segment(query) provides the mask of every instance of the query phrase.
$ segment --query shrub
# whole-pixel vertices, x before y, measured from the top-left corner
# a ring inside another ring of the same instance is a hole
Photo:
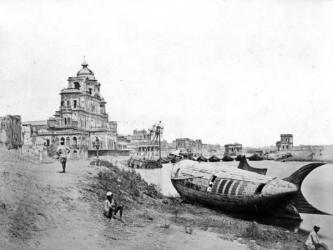
[[[130,202],[139,198],[143,194],[147,195],[155,199],[159,199],[163,197],[155,185],[148,183],[142,179],[141,175],[137,173],[133,170],[128,171],[123,169],[121,170],[108,161],[101,160],[96,163],[107,168],[109,169],[98,172],[97,179],[97,185],[94,185],[93,189],[99,189],[95,191],[100,197],[100,199],[104,199],[106,191],[110,191],[114,193],[116,197],[115,198],[124,204]],[[96,161],[92,161],[89,165],[95,165]]]

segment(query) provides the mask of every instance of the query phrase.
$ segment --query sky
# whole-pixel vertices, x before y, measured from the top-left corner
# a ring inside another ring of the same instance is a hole
[[[34,120],[45,120],[53,115],[60,105],[59,91],[67,86],[67,78],[75,75],[80,68],[84,56],[101,84],[101,92],[107,102],[107,110],[110,120],[118,121],[118,133],[129,134],[134,129],[148,128],[158,121],[162,121],[164,125],[164,138],[170,141],[178,137],[201,138],[203,142],[223,144],[237,142],[247,146],[274,145],[281,133],[293,133],[295,144],[333,144],[333,22],[333,1],[311,0],[275,1],[229,0],[170,0],[166,1],[152,0],[93,1],[87,0],[34,1],[2,0],[0,6],[0,115],[20,114],[23,121]]]

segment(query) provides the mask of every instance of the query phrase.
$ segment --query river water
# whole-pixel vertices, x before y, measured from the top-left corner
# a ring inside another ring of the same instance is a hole
[[[328,213],[333,214],[333,200],[332,196],[333,188],[333,164],[327,164],[314,170],[307,176],[302,185],[302,192],[309,203],[321,210]],[[333,216],[323,215],[301,214],[303,221],[300,223],[294,223],[290,221],[282,220],[271,220],[267,218],[262,220],[260,218],[256,218],[260,223],[273,224],[287,228],[295,231],[300,230],[311,231],[314,224],[320,225],[321,229],[319,233],[321,239],[328,244],[330,249],[333,249],[333,233],[330,229],[333,224]],[[147,182],[155,184],[160,188],[162,193],[167,196],[178,196],[177,192],[174,188],[170,180],[170,177],[173,166],[172,164],[165,164],[162,169],[135,169]],[[289,162],[267,161],[259,161],[255,162],[248,162],[253,167],[264,168],[268,168],[267,175],[275,177],[283,178],[288,176],[305,164],[308,164],[305,162]],[[222,165],[237,166],[239,162],[221,162]]]

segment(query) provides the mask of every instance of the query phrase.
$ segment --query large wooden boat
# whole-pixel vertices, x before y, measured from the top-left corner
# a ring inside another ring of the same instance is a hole
[[[171,176],[171,181],[175,188],[182,197],[188,200],[200,203],[220,209],[235,212],[240,212],[271,215],[279,217],[301,220],[299,213],[328,214],[315,208],[306,201],[301,191],[301,186],[304,179],[312,170],[324,164],[325,163],[312,163],[304,166],[290,176],[284,179],[266,176],[264,172],[260,173],[253,172],[254,167],[250,170],[241,169],[248,165],[244,156],[239,168],[232,166],[225,166],[218,162],[214,163],[197,162],[188,160],[184,160],[174,165]]]
[[[159,123],[155,124],[150,130],[149,128],[149,140],[141,145],[138,145],[139,152],[137,152],[139,155],[134,156],[129,159],[127,163],[129,167],[134,168],[153,169],[158,168],[162,168],[162,164],[168,160],[166,159],[162,159],[161,154],[161,136],[163,129],[163,128],[160,121]]]

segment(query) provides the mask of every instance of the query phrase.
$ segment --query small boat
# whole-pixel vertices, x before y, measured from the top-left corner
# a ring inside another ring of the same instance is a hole
[[[230,156],[226,155],[222,158],[222,161],[226,162],[235,160]]]
[[[161,154],[161,136],[163,128],[161,125],[161,120],[160,122],[154,125],[152,129],[149,129],[149,138],[153,138],[149,140],[148,148],[153,148],[153,151],[144,151],[144,154],[140,156],[134,156],[129,159],[127,163],[128,167],[135,168],[149,169],[162,168],[162,164],[163,164],[167,161],[166,159],[162,159]],[[159,155],[158,159],[154,159],[155,148],[158,148],[158,155]],[[140,146],[144,148],[144,145]]]
[[[251,155],[253,156],[248,157],[248,160],[253,161],[259,161],[263,160],[263,157],[262,157],[255,153],[256,154]]]
[[[289,153],[286,153],[282,155],[281,155],[274,160],[278,161],[283,161],[287,160],[287,159],[292,157],[292,154],[288,152]]]
[[[213,155],[207,160],[210,162],[217,162],[221,161],[221,159],[214,155]]]
[[[206,162],[209,160],[206,158],[202,155],[201,155],[197,157],[197,161],[200,162]]]

